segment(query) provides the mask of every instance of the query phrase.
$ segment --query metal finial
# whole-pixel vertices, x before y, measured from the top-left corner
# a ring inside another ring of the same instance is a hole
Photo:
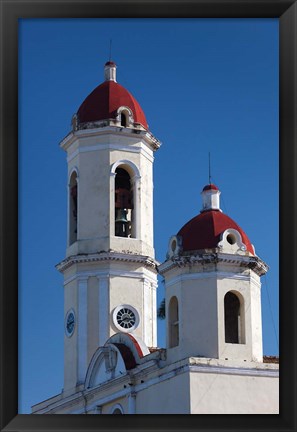
[[[209,153],[209,184],[211,184],[211,168],[210,155],[210,151]]]
[[[111,61],[112,46],[112,39],[110,39],[110,43],[109,56],[109,61]]]

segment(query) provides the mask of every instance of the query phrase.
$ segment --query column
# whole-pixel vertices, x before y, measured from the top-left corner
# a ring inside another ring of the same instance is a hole
[[[86,277],[78,280],[78,383],[82,383],[84,382],[87,366],[87,340],[88,342],[87,333],[87,318],[88,314],[87,307],[87,288],[88,278]]]
[[[107,276],[106,277],[98,276],[98,288],[99,290],[98,295],[98,299],[99,321],[98,319],[99,325],[98,331],[99,333],[99,346],[103,346],[110,335],[109,326],[109,280]]]

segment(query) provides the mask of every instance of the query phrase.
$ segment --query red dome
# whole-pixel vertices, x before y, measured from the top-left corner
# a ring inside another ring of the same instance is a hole
[[[223,213],[217,210],[209,210],[202,213],[192,219],[182,227],[177,236],[182,236],[182,246],[184,251],[190,251],[204,249],[216,248],[220,240],[220,235],[227,229],[231,228],[237,230],[240,234],[243,242],[246,246],[249,252],[254,255],[254,250],[247,236],[241,228],[229,217]]]
[[[213,184],[209,183],[211,184],[206,185],[203,189],[203,191],[212,190],[219,190],[217,186]]]
[[[111,119],[115,119],[117,115],[117,109],[122,106],[126,106],[132,110],[134,118],[134,122],[139,123],[145,128],[147,129],[148,127],[145,116],[140,106],[133,96],[121,85],[111,80],[104,82],[93,90],[87,97],[81,105],[77,113],[79,121],[80,123]]]

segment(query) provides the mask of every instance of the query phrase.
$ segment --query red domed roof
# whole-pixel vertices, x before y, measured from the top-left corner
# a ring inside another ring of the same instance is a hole
[[[190,251],[204,249],[216,248],[221,239],[220,236],[225,230],[231,228],[237,230],[240,234],[243,242],[246,246],[249,252],[254,255],[254,250],[247,236],[241,228],[229,217],[220,211],[218,210],[210,210],[201,213],[184,225],[178,233],[178,236],[182,236],[182,243],[183,251]]]
[[[111,80],[109,80],[104,82],[93,90],[87,97],[81,105],[77,113],[79,121],[82,123],[116,118],[117,114],[117,109],[122,106],[126,106],[132,110],[135,123],[140,123],[144,128],[148,128],[147,122],[144,113],[139,104],[131,94],[122,86],[116,82]]]
[[[209,183],[211,184],[206,185],[203,189],[203,191],[212,190],[219,190],[217,186],[213,184]]]

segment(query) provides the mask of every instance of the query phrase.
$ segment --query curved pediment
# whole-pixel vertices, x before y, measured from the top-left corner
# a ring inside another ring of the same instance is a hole
[[[109,338],[103,347],[99,347],[94,354],[88,368],[85,381],[85,387],[86,389],[95,387],[108,381],[124,375],[130,370],[136,367],[142,357],[150,353],[143,341],[129,334],[118,333]]]

